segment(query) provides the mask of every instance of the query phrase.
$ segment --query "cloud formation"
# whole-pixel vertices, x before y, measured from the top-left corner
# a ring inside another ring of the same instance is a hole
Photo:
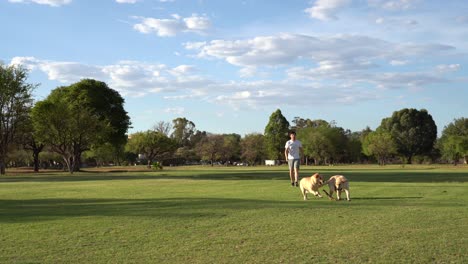
[[[313,18],[324,21],[333,20],[339,19],[337,18],[336,14],[339,10],[347,6],[351,3],[351,0],[317,0],[314,4],[314,5],[309,8],[305,9],[304,12],[308,13],[311,18]]]
[[[43,5],[47,5],[51,6],[56,7],[69,4],[73,1],[71,0],[8,0],[9,2],[14,3],[34,3]]]
[[[136,30],[141,33],[148,34],[154,33],[161,37],[171,37],[175,36],[180,33],[184,32],[193,32],[199,34],[203,34],[207,33],[211,26],[211,22],[209,18],[204,15],[192,14],[192,16],[184,18],[176,14],[171,16],[173,18],[165,19],[142,17],[134,17],[141,22],[136,24],[132,27]]]

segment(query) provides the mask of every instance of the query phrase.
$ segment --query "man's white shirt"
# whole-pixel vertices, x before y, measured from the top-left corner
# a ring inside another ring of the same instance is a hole
[[[300,148],[302,147],[302,143],[298,140],[292,141],[293,140],[288,140],[285,145],[285,149],[289,150],[288,151],[288,159],[300,159]]]

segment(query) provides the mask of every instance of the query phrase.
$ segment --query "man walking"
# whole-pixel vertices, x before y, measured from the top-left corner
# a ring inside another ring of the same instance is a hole
[[[298,140],[296,138],[296,134],[293,130],[289,132],[290,140],[286,141],[285,148],[285,157],[288,162],[289,168],[289,173],[292,187],[293,186],[299,187],[298,186],[298,179],[300,164],[300,156],[303,150],[302,147],[302,143]]]

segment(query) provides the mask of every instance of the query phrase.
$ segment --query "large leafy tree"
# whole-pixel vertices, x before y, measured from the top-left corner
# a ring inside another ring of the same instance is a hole
[[[213,166],[215,161],[221,159],[223,151],[224,141],[224,136],[222,135],[214,134],[210,134],[200,139],[195,148],[200,157],[205,160],[209,160],[211,164],[211,166]]]
[[[180,146],[187,146],[190,144],[190,140],[196,131],[195,124],[191,121],[185,118],[179,118],[181,117],[174,119],[172,122],[173,131],[171,135],[172,138],[175,139]]]
[[[67,167],[69,172],[72,173],[79,168],[79,164],[82,152],[89,150],[92,144],[97,141],[99,132],[105,129],[105,125],[99,121],[98,117],[92,114],[91,110],[78,103],[76,104],[70,103],[68,99],[64,96],[59,96],[59,93],[52,93],[47,99],[37,102],[32,111],[32,118],[34,127],[36,134],[40,141],[45,142],[50,148],[50,150],[60,155]]]
[[[26,83],[27,75],[27,71],[19,66],[5,66],[0,63],[0,174],[5,174],[6,162],[9,146],[21,135],[21,131],[27,122],[29,112],[32,105],[32,98],[31,94],[36,85]]]
[[[363,146],[363,153],[368,156],[375,156],[378,161],[379,165],[385,165],[386,160],[392,155],[397,153],[396,145],[390,133],[386,131],[382,130],[378,130],[374,132],[371,132],[364,138],[362,148]]]
[[[46,99],[37,103],[33,109],[32,116],[35,132],[39,140],[50,146],[51,150],[61,155],[70,172],[78,170],[80,165],[82,152],[106,143],[111,144],[117,152],[126,142],[127,138],[126,134],[130,124],[130,119],[123,107],[124,101],[118,92],[110,88],[103,82],[86,79],[69,86],[59,87],[52,91]]]
[[[223,137],[223,144],[221,148],[221,152],[220,154],[223,161],[237,160],[240,158],[240,154],[241,146],[240,147],[241,136],[238,134],[232,133],[234,134],[224,134]]]
[[[434,146],[437,136],[437,127],[431,115],[424,109],[419,110],[415,109],[403,109],[399,111],[395,111],[391,117],[383,119],[379,128],[380,128],[390,133],[397,146],[397,152],[406,159],[407,163],[411,164],[413,156],[418,155],[422,155],[430,153]]]
[[[284,155],[284,148],[285,144],[288,139],[289,122],[287,120],[282,114],[280,109],[278,109],[270,115],[269,121],[265,128],[264,134],[265,144],[267,152],[268,158],[274,160],[281,159]]]
[[[143,154],[148,162],[148,167],[151,167],[152,162],[156,160],[162,161],[172,156],[172,154],[176,151],[177,147],[177,143],[174,139],[170,138],[162,133],[153,130],[149,130],[144,132],[138,132],[131,135],[126,147],[128,151],[138,154]]]
[[[326,164],[342,160],[345,156],[348,144],[348,138],[343,128],[334,126],[326,122],[321,122],[316,126],[312,126],[299,130],[298,134],[298,138],[303,142],[304,154],[307,158],[312,158],[317,166],[320,163],[326,163]]]
[[[443,157],[454,162],[455,166],[459,159],[464,159],[464,163],[467,164],[468,148],[468,118],[460,118],[453,121],[453,122],[446,126],[442,132],[442,135],[439,141],[439,144]]]

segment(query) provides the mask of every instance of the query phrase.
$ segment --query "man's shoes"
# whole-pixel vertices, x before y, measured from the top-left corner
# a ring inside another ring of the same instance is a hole
[[[295,186],[298,187],[299,187],[299,186],[298,182],[295,182]]]
[[[291,182],[291,186],[294,187],[295,185],[295,183],[293,182]]]

